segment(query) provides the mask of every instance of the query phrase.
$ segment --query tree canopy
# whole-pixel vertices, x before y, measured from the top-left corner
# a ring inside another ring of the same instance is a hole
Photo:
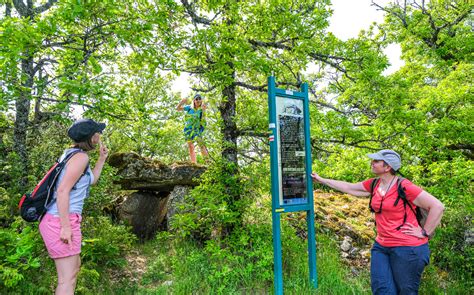
[[[199,211],[182,215],[182,228],[200,232],[208,238],[217,227],[224,233],[238,232],[248,208],[258,208],[270,193],[268,129],[267,78],[272,74],[281,88],[298,89],[303,82],[308,82],[310,93],[311,144],[314,170],[324,176],[356,182],[371,177],[366,153],[385,148],[394,149],[401,154],[403,162],[401,172],[437,197],[456,213],[450,220],[455,224],[472,216],[474,137],[473,81],[474,63],[473,4],[468,0],[395,1],[383,6],[375,0],[371,4],[384,14],[384,21],[360,32],[357,37],[342,40],[329,31],[331,4],[329,0],[151,0],[147,1],[15,0],[0,0],[0,210],[0,224],[13,227],[7,236],[11,243],[23,240],[14,235],[20,233],[29,239],[32,235],[13,221],[18,196],[33,186],[68,143],[66,128],[80,116],[108,122],[103,139],[113,153],[131,151],[166,162],[176,162],[188,160],[183,133],[184,117],[175,107],[184,95],[171,89],[181,74],[189,75],[188,83],[193,93],[200,93],[209,105],[205,115],[207,125],[204,138],[209,148],[211,160],[202,185],[192,193]],[[105,183],[96,191],[90,206],[103,213],[109,209],[99,206],[102,200],[110,201],[118,189],[113,186],[114,170],[106,165]],[[392,73],[386,72],[391,62],[383,50],[393,44],[400,46],[404,65]],[[99,218],[93,222],[103,227],[102,235],[126,232]],[[446,261],[446,268],[470,268],[461,255]],[[449,226],[440,241],[449,241],[458,232]],[[250,239],[246,232],[227,243],[238,245]],[[254,227],[249,235],[265,235],[267,229]],[[455,243],[452,251],[465,251]],[[211,241],[208,248],[221,249]],[[129,247],[133,239],[127,236],[126,243]],[[255,214],[256,224],[263,219]]]

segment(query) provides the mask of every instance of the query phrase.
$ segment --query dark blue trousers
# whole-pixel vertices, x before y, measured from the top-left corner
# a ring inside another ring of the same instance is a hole
[[[424,269],[429,263],[430,249],[429,251],[428,243],[418,246],[383,247],[379,243],[375,242],[371,251],[371,283],[372,293],[376,295],[399,295],[418,294],[419,287],[422,273]]]

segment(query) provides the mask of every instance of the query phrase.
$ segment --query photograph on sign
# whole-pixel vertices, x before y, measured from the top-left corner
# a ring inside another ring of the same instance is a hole
[[[276,103],[278,146],[279,171],[280,189],[280,205],[306,204],[308,201],[307,197],[306,174],[304,124],[303,100],[276,96]]]

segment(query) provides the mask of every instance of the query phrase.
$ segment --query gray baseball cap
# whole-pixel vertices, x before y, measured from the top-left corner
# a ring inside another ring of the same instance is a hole
[[[375,152],[377,153],[368,154],[368,157],[375,160],[382,160],[384,161],[396,171],[398,171],[401,167],[401,158],[399,154],[392,150],[386,149]]]

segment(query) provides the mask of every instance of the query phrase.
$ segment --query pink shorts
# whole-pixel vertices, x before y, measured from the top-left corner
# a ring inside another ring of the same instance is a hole
[[[82,218],[80,214],[76,213],[70,213],[69,217],[72,233],[72,245],[67,244],[60,240],[60,232],[61,226],[59,217],[47,213],[42,219],[39,228],[41,234],[47,249],[50,257],[54,259],[67,257],[79,254],[81,251],[81,242],[82,236],[80,227]]]

